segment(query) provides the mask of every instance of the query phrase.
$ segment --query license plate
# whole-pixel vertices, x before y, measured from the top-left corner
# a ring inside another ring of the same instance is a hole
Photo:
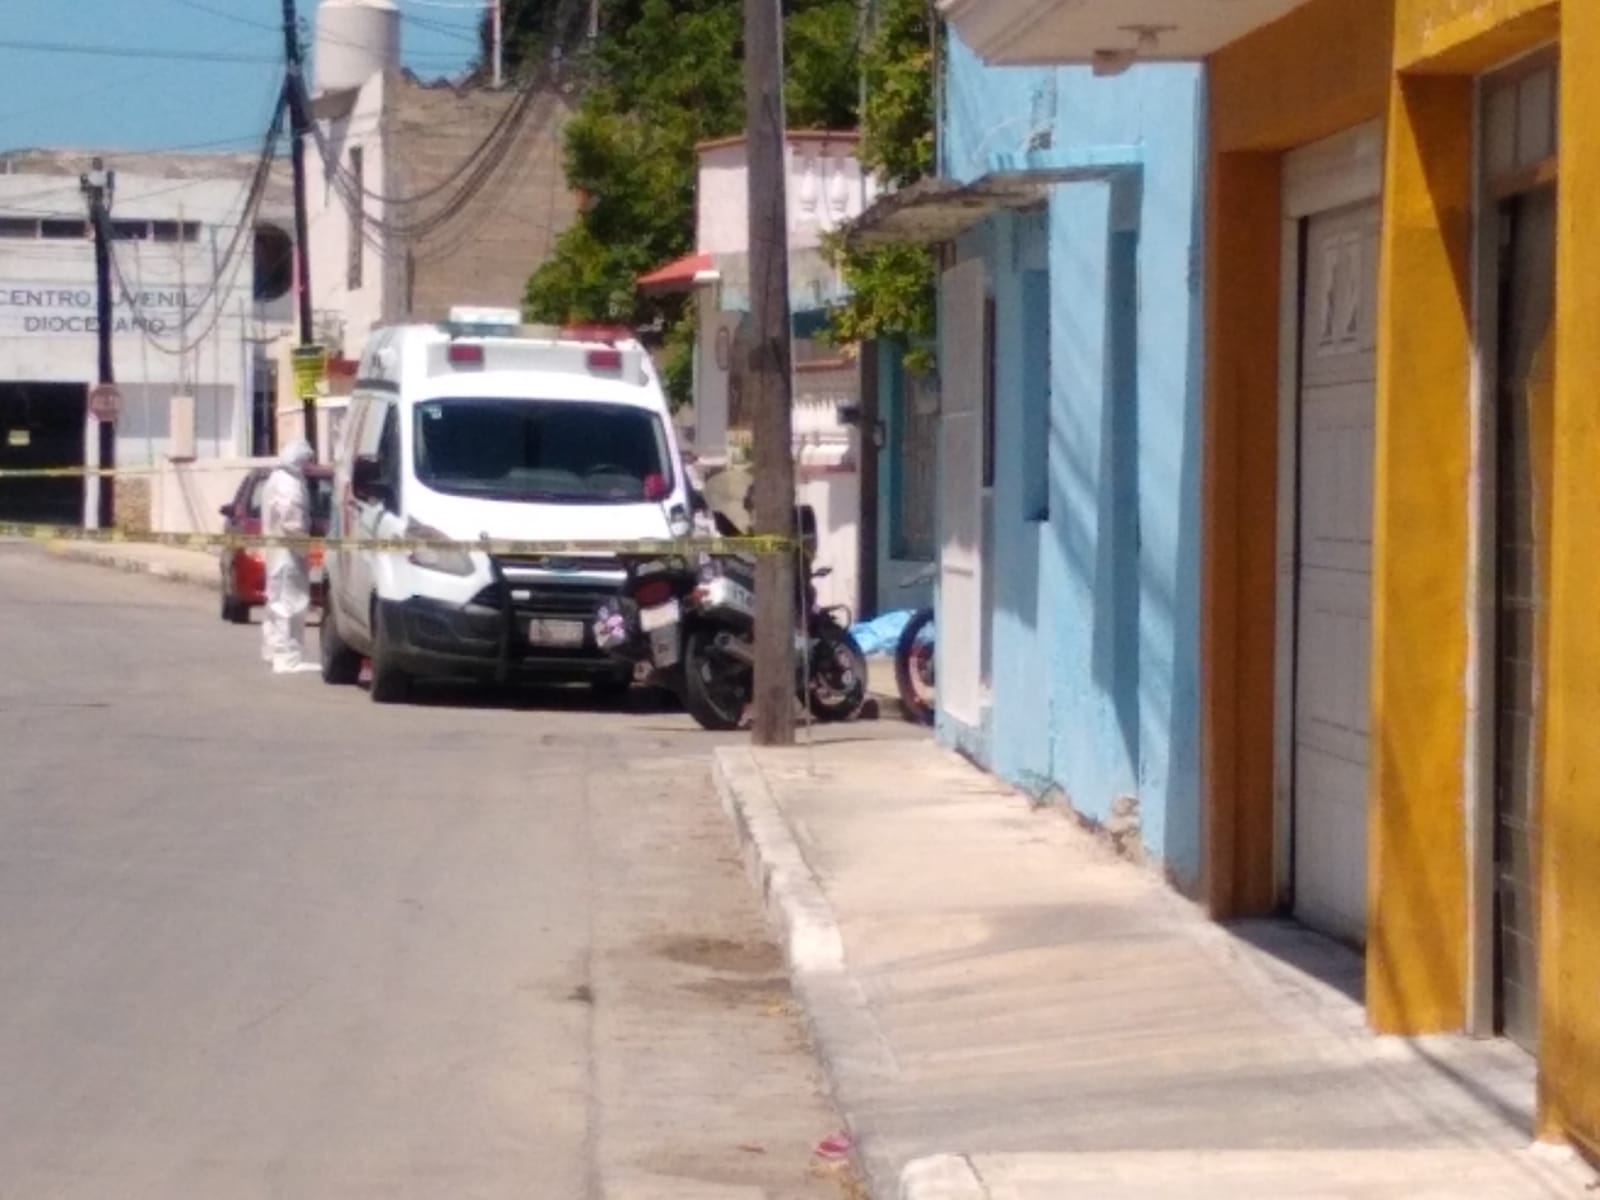
[[[680,604],[676,599],[663,604],[640,610],[640,626],[647,634],[678,623],[681,618]]]
[[[548,647],[570,648],[583,647],[585,640],[585,627],[583,622],[534,618],[529,625],[529,642],[534,645]]]
[[[676,665],[679,660],[679,639],[676,626],[651,631],[649,635],[651,646],[652,661],[658,668],[668,668]]]

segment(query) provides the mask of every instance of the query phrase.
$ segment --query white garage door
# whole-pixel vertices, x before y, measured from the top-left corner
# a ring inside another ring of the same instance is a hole
[[[1306,224],[1299,408],[1298,524],[1295,706],[1293,726],[1293,895],[1296,916],[1308,925],[1352,942],[1365,942],[1367,859],[1372,527],[1376,308],[1379,207],[1364,204],[1309,218]]]

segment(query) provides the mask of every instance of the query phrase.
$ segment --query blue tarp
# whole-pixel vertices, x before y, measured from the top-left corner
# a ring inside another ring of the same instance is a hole
[[[849,632],[867,657],[894,654],[901,634],[913,615],[913,611],[906,610],[886,613],[872,620],[856,624]]]

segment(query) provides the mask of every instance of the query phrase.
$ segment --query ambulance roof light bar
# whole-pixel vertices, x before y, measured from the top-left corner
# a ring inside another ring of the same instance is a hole
[[[523,333],[522,315],[517,309],[468,306],[455,306],[450,309],[443,328],[452,338],[468,336],[487,337],[513,337]]]

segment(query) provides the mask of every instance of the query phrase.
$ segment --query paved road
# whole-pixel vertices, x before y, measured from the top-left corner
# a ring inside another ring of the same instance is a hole
[[[814,1167],[810,1147],[836,1126],[727,826],[708,788],[707,737],[674,712],[602,713],[548,696],[509,707],[445,693],[424,706],[389,710],[311,675],[271,678],[257,658],[257,634],[218,622],[212,598],[196,590],[53,560],[27,547],[0,546],[0,1197],[292,1198],[838,1197],[848,1182]]]

